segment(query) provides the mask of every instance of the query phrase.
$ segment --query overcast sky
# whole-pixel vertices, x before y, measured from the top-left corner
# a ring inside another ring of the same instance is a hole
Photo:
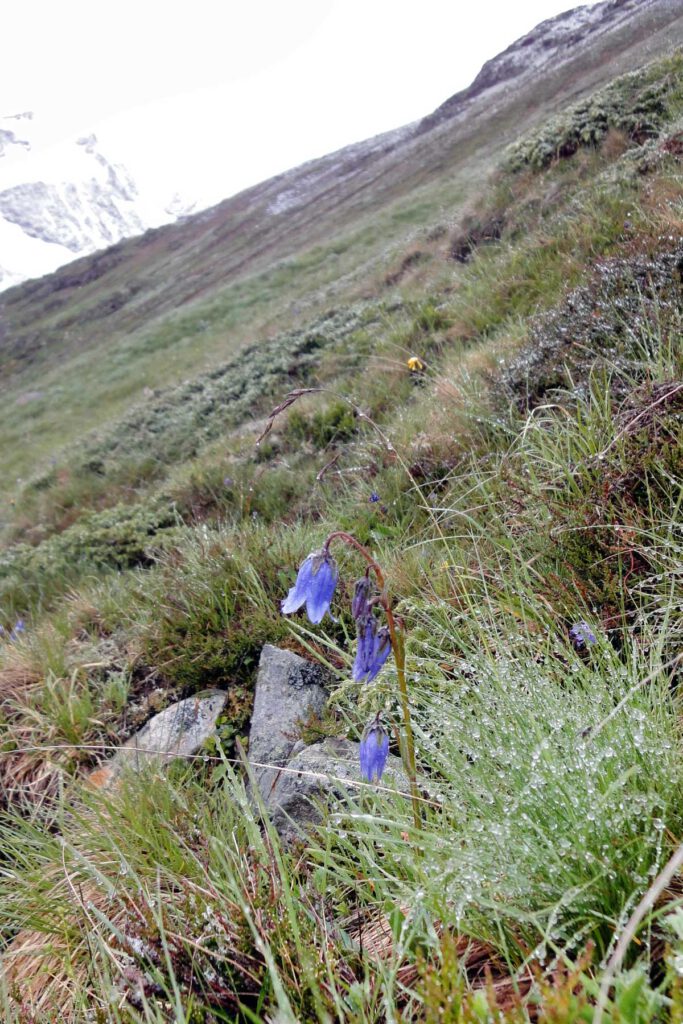
[[[3,41],[0,65],[0,115],[33,110],[48,127],[51,139],[96,130],[112,158],[126,160],[137,173],[156,176],[186,192],[200,192],[216,200],[306,160],[422,117],[472,80],[483,63],[542,20],[574,6],[570,0],[302,0],[115,0],[14,0],[3,8]]]

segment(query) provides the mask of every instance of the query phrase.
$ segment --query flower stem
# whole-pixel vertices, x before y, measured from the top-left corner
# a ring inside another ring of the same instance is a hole
[[[409,780],[415,827],[419,830],[422,826],[419,795],[417,784],[414,739],[411,720],[405,671],[405,645],[403,632],[398,630],[391,610],[388,606],[384,605],[392,646],[392,650],[396,667],[404,725],[405,749],[403,753],[404,766]]]
[[[409,782],[414,822],[416,829],[422,829],[422,821],[417,781],[414,738],[411,719],[405,670],[405,643],[403,629],[397,625],[387,596],[384,576],[380,567],[367,549],[352,535],[344,531],[334,531],[326,540],[322,550],[327,551],[332,541],[338,539],[343,541],[356,549],[363,557],[375,574],[380,592],[379,600],[385,614],[391,642],[393,656],[396,668],[404,728],[404,742],[401,753],[404,766]]]

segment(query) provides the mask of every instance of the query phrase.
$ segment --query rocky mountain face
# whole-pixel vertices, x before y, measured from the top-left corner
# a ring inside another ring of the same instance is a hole
[[[131,242],[140,248],[140,259],[149,262],[149,287],[156,310],[172,308],[222,286],[234,274],[243,275],[329,237],[330,231],[350,227],[369,214],[458,171],[465,186],[495,152],[537,122],[621,74],[635,70],[683,41],[683,6],[680,0],[605,0],[590,7],[579,7],[543,22],[485,65],[470,87],[452,96],[422,120],[350,146],[280,174],[173,225],[190,207],[182,198],[143,195],[125,168],[108,160],[93,135],[70,143],[51,164],[63,167],[62,172],[41,173],[38,148],[32,142],[34,115],[0,118],[0,290],[26,278],[41,276],[76,258],[165,223],[162,236]],[[109,260],[96,258],[94,267],[70,269],[48,284],[29,287],[63,292],[77,281],[101,277]],[[165,265],[157,280],[155,268],[161,251],[171,251],[186,270],[170,284]],[[130,302],[117,285],[116,309]],[[471,168],[464,156],[477,152],[476,162]],[[134,294],[145,287],[135,281]]]
[[[418,131],[425,132],[467,110],[471,103],[485,96],[489,101],[494,100],[505,90],[522,86],[550,69],[556,70],[573,59],[577,51],[587,43],[592,46],[622,45],[621,35],[646,30],[658,33],[668,25],[679,20],[682,12],[679,0],[606,0],[593,6],[580,6],[542,22],[498,55],[486,62],[470,86],[452,96],[431,114],[420,121]]]
[[[329,231],[324,218],[343,216],[349,224],[354,217],[442,174],[444,166],[457,166],[463,152],[475,144],[481,151],[511,142],[540,117],[549,115],[621,74],[633,71],[675,46],[683,45],[683,5],[680,0],[605,0],[592,6],[580,6],[545,21],[484,65],[470,87],[455,94],[421,120],[351,145],[258,184],[199,216],[203,222],[219,232],[230,222],[232,239],[248,218],[251,238],[262,243],[272,235],[290,245],[302,224],[311,232],[311,212],[316,209],[321,238]]]
[[[191,209],[191,205],[172,195],[161,200],[142,194],[126,167],[109,159],[101,150],[94,134],[57,145],[40,145],[41,125],[31,112],[0,119],[0,290],[29,277],[40,276],[79,256],[107,247],[124,238],[144,232],[147,228],[170,222]]]
[[[339,301],[339,295],[362,292],[369,274],[385,272],[386,254],[412,221],[426,231],[445,231],[467,196],[499,162],[505,146],[568,106],[594,93],[618,76],[631,73],[683,43],[683,6],[680,0],[605,0],[546,21],[484,67],[472,86],[449,99],[425,119],[347,147],[263,181],[213,207],[121,241],[103,251],[79,257],[64,243],[74,234],[73,224],[48,240],[32,238],[20,225],[0,216],[0,268],[11,253],[15,269],[23,245],[42,246],[54,265],[70,262],[56,272],[0,295],[0,345],[11,360],[23,360],[32,353],[98,345],[105,321],[107,337],[127,337],[156,319],[213,299],[246,280],[269,271],[281,261],[287,266],[304,254],[297,280],[310,270],[321,282],[309,300],[309,314]],[[94,157],[101,150],[94,144],[71,145],[92,171],[79,179],[62,175],[60,181],[96,179],[103,190],[110,171]],[[9,131],[14,137],[10,148],[22,156],[25,120],[0,120],[6,155]],[[120,194],[129,188],[123,174],[114,169],[117,211],[137,212],[141,196],[129,201]],[[365,236],[364,263],[348,240],[371,222],[380,224]],[[320,267],[309,258],[317,245],[330,255],[328,265]],[[1,169],[8,155],[0,157],[0,192],[7,190]],[[340,238],[339,248],[329,251],[331,238]],[[38,276],[32,249],[33,269],[23,276]],[[34,179],[26,177],[11,182],[14,187]]]

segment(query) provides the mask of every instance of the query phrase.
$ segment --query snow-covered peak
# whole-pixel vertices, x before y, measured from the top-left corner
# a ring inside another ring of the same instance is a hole
[[[32,113],[0,118],[0,157],[11,158],[19,150],[25,152],[31,149],[31,143],[22,129],[21,121],[32,118]]]
[[[543,72],[549,67],[558,67],[575,56],[578,49],[586,45],[589,38],[595,41],[631,24],[636,15],[655,10],[666,12],[669,7],[673,15],[681,0],[604,0],[602,2],[576,7],[539,23],[535,28],[515,41],[503,51],[485,63],[471,85],[452,96],[431,114],[420,122],[420,131],[427,131],[452,118],[465,115],[471,103],[485,97],[486,103],[491,103],[511,89],[516,88]]]
[[[31,113],[0,117],[0,290],[29,277],[40,276],[75,258],[176,219],[192,210],[194,204],[176,193],[163,194],[157,189],[140,187],[127,167],[111,158],[93,133],[79,134],[67,139],[55,139],[50,125]]]

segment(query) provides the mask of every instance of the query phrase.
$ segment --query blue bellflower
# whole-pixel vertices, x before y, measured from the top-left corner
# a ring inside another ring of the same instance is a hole
[[[368,683],[375,678],[386,661],[391,651],[391,642],[389,633],[386,627],[377,628],[377,621],[372,615],[368,615],[359,622],[358,639],[358,647],[352,670],[352,677],[354,681]]]
[[[338,578],[338,571],[336,563],[326,550],[322,550],[308,555],[299,568],[296,581],[281,604],[281,611],[285,614],[291,614],[297,611],[305,604],[308,617],[312,623],[319,624],[324,617],[325,613],[330,611],[330,606]]]
[[[389,748],[389,738],[384,728],[376,718],[365,728],[360,745],[360,760],[361,772],[364,779],[371,782],[375,779],[379,781],[386,765]]]
[[[365,680],[369,672],[369,668],[372,661],[376,636],[376,627],[375,620],[370,614],[359,622],[358,637],[358,645],[352,669],[352,677],[354,681],[359,682]]]

